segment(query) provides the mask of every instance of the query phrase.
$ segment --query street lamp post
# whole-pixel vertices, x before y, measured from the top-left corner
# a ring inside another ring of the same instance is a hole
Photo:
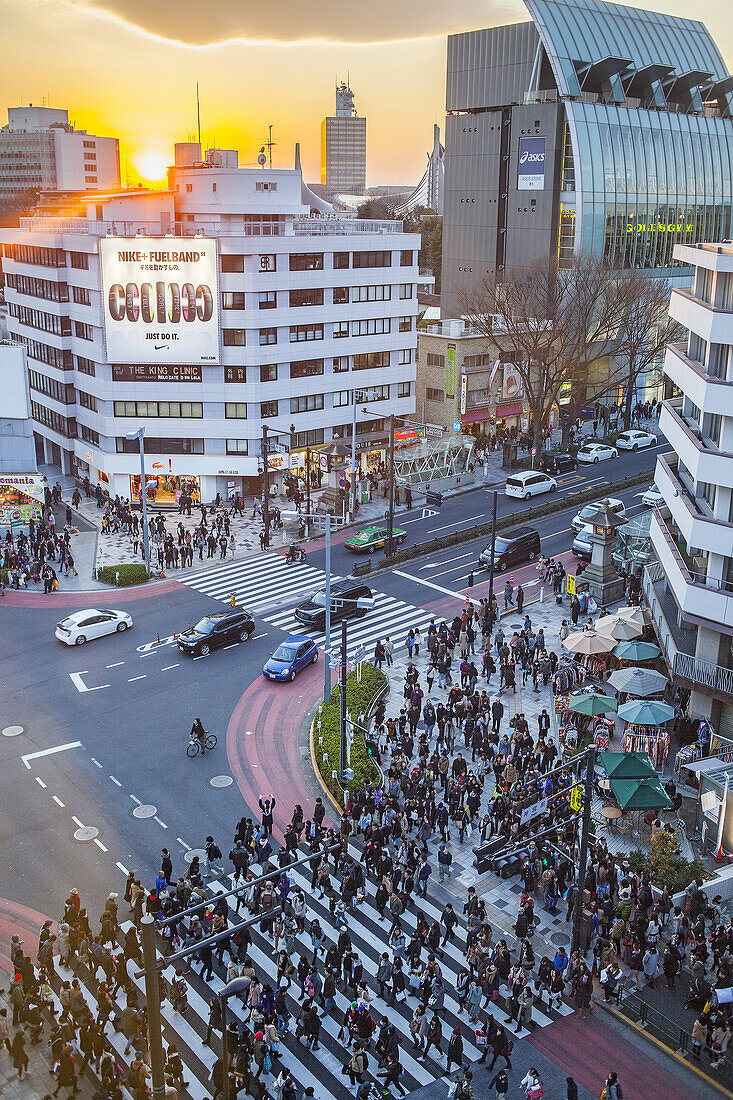
[[[393,552],[394,499],[395,476],[394,465],[394,414],[390,414],[389,421],[389,467],[388,506],[388,514],[386,548],[386,555],[390,556]]]
[[[363,391],[356,388],[353,392],[352,405],[353,405],[351,449],[350,489],[349,496],[349,519],[353,522],[356,512],[356,437],[357,405],[359,401],[375,401],[378,395],[372,390]]]
[[[126,438],[131,440],[136,438],[139,440],[140,462],[142,522],[143,530],[143,552],[147,572],[149,573],[150,569],[149,542],[147,507],[147,496],[145,478],[144,435],[145,429],[144,426],[135,431],[126,434]]]
[[[164,1069],[165,1061],[163,1053],[160,1007],[160,991],[154,934],[156,925],[155,918],[150,914],[144,914],[141,920],[141,936],[145,982],[145,988],[153,1096],[154,1100],[165,1100],[165,1074]]]
[[[493,603],[494,565],[495,546],[496,534],[497,506],[498,490],[493,490],[492,518],[490,559],[489,572],[489,589],[488,593],[489,607],[490,613]]]
[[[587,751],[586,770],[583,798],[583,809],[577,885],[577,889],[574,904],[571,953],[579,949],[580,941],[580,927],[583,908],[583,896],[585,885],[588,846],[591,818],[591,809],[595,764],[595,747],[591,746]]]
[[[301,513],[293,512],[283,513],[283,518],[294,519],[305,519],[308,524],[313,519],[323,519],[325,523],[325,598],[326,602],[325,613],[325,643],[324,678],[324,700],[329,701],[331,690],[330,661],[329,662],[331,631],[331,535],[333,518],[329,512],[322,515],[314,515],[309,512],[305,516]]]

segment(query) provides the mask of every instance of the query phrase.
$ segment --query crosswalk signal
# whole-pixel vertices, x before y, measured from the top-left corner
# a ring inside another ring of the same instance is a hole
[[[443,497],[442,493],[431,491],[426,491],[426,504],[433,506],[440,507],[442,504]]]

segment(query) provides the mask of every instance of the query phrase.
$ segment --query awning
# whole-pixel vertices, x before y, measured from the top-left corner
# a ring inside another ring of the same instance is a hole
[[[496,418],[504,418],[514,416],[521,416],[523,413],[523,406],[521,402],[520,403],[500,405],[496,405]]]
[[[492,416],[492,412],[490,407],[475,409],[461,415],[461,420],[463,424],[470,424],[482,422],[489,420]]]

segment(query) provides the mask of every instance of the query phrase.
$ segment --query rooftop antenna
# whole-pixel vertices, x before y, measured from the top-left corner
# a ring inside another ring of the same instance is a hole
[[[199,146],[201,143],[201,135],[200,112],[199,87],[198,80],[196,83],[196,96],[197,118],[197,124],[198,140]]]
[[[264,144],[268,148],[269,158],[269,168],[272,169],[272,147],[278,143],[272,141],[272,134],[273,124],[269,124],[268,129],[269,136],[268,137],[268,141]]]

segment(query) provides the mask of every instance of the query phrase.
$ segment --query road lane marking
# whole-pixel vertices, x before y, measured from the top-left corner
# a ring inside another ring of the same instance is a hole
[[[176,642],[177,641],[176,636],[172,635],[161,639],[158,641],[149,642],[136,647],[136,652],[145,655],[160,648],[162,648]]]
[[[419,578],[404,572],[397,570],[393,570],[393,574],[414,582],[425,586],[461,600],[464,603],[466,598],[460,593],[436,584],[424,578]]]
[[[29,771],[31,767],[29,761],[39,758],[54,754],[74,748],[81,747],[82,743],[77,741],[47,749],[24,755],[20,758]]]
[[[96,758],[92,757],[91,759],[93,764],[98,767],[102,769],[102,765]]]
[[[159,817],[155,816],[154,815],[154,819],[162,828],[167,829],[168,827],[165,823],[161,821]]]
[[[262,638],[267,636],[267,632],[257,635],[253,635],[251,640],[254,640]]]
[[[65,808],[65,804],[55,795],[54,796],[53,794],[52,799],[60,808]]]
[[[98,839],[96,838],[95,837],[94,842],[104,853],[108,852],[108,848]]]
[[[473,520],[484,519],[487,517],[482,513],[474,516],[462,518],[461,520],[429,529],[429,532],[445,530],[451,527],[469,523]]]
[[[106,665],[106,668],[113,668],[122,666],[126,662],[122,661],[111,664]]]
[[[187,851],[189,851],[192,849],[179,837],[175,838],[179,844]]]
[[[144,678],[147,678],[147,674],[143,674],[135,677],[129,678],[128,677],[128,682],[135,682]]]
[[[226,649],[225,650],[237,647],[240,643],[233,643],[222,648]]]
[[[436,562],[421,566],[420,570],[426,570],[434,568],[438,568],[444,565],[448,565],[452,561],[460,560],[464,558],[473,556],[473,552],[467,552],[466,554],[458,555],[448,561]]]
[[[136,804],[137,805],[141,805],[141,803],[139,799],[135,796],[131,794],[129,796]]]
[[[40,777],[36,776],[35,779],[38,784],[44,789],[46,789],[47,785]]]
[[[178,663],[162,668],[161,671],[166,671],[179,667]]]
[[[195,661],[200,660],[205,658],[209,654],[201,654],[201,655],[193,657],[194,662]]]
[[[84,828],[83,824],[77,817],[73,816],[72,815],[72,819],[75,824],[80,828]]]
[[[114,776],[110,774],[109,777],[114,784],[118,787],[122,788],[122,783]]]
[[[110,684],[104,684],[91,687],[86,685],[82,678],[84,675],[88,674],[88,670],[84,670],[77,673],[69,673],[70,678],[79,692],[82,693],[99,690],[110,687]]]
[[[128,869],[123,865],[119,862],[116,862],[116,866],[120,869],[123,874],[128,875],[129,873]]]

